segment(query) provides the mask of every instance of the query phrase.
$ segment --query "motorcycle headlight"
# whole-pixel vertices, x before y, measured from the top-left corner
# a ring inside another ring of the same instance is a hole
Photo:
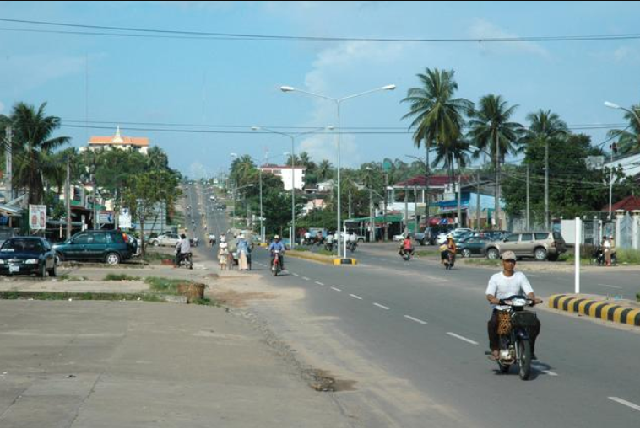
[[[4,265],[6,263],[5,259],[0,259],[0,265]]]
[[[25,264],[31,265],[36,264],[38,264],[38,259],[27,259],[26,261],[25,259]]]
[[[525,299],[520,298],[516,298],[512,300],[512,306],[518,307],[522,307],[526,306],[527,302]]]

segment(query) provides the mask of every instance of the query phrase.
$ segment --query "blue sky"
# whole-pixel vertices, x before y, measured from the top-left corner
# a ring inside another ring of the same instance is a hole
[[[324,101],[278,90],[282,84],[338,98],[393,83],[398,86],[394,92],[380,92],[345,102],[340,113],[343,127],[407,127],[409,122],[400,120],[407,107],[399,102],[418,81],[415,75],[429,66],[454,70],[459,87],[458,95],[476,102],[483,94],[499,93],[510,103],[519,105],[515,119],[525,124],[524,116],[533,111],[550,108],[571,125],[623,123],[621,112],[603,107],[605,99],[626,106],[640,102],[640,40],[479,43],[244,41],[73,35],[14,31],[9,29],[69,30],[73,29],[0,22],[0,110],[7,115],[15,102],[48,103],[48,113],[63,118],[61,134],[73,136],[73,146],[85,145],[89,135],[111,135],[119,122],[125,135],[146,136],[169,153],[171,165],[189,175],[214,174],[228,168],[231,152],[262,158],[266,149],[276,163],[290,150],[290,140],[277,135],[142,131],[129,128],[160,128],[154,125],[129,125],[125,122],[189,124],[184,130],[248,130],[251,125],[317,127],[336,125],[335,105]],[[228,33],[365,38],[488,38],[522,36],[637,34],[638,2],[296,2],[1,2],[0,18],[7,18],[94,25]],[[386,157],[422,156],[424,152],[413,147],[410,134],[345,135],[342,140],[342,163],[349,166]],[[335,142],[331,135],[316,135],[298,138],[296,150],[308,150],[316,161],[326,157],[335,162]],[[595,143],[604,142],[606,130],[588,130]],[[93,126],[105,126],[110,129],[83,129],[87,117]]]

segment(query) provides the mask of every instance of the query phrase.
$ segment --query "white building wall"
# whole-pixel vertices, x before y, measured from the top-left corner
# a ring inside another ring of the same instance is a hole
[[[292,169],[280,169],[280,177],[283,182],[285,190],[290,191],[292,187]],[[305,170],[296,168],[295,171],[294,181],[294,185],[297,190],[301,190],[305,184]]]

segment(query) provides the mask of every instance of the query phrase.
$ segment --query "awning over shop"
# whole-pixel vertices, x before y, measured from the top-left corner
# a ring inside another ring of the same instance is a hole
[[[402,215],[388,215],[386,216],[376,216],[374,219],[375,223],[384,223],[385,221],[389,223],[400,222],[404,221]],[[370,222],[371,218],[369,217],[362,217],[358,218],[352,218],[343,221],[346,223],[359,223]]]

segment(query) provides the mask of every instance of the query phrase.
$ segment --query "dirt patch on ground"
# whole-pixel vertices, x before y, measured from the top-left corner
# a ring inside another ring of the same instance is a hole
[[[260,300],[274,299],[278,296],[272,293],[247,291],[248,292],[239,292],[229,289],[212,289],[207,294],[223,305],[234,308],[244,308],[248,306],[249,301]]]

